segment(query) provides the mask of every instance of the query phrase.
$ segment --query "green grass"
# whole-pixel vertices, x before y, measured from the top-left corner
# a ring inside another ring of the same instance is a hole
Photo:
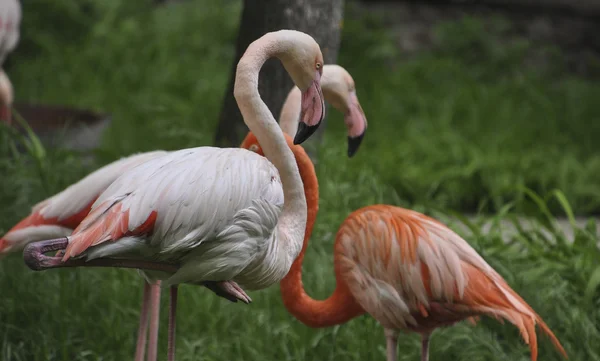
[[[468,224],[475,232],[467,240],[549,324],[568,351],[571,360],[600,360],[596,345],[600,340],[600,255],[594,226],[579,230],[573,246],[546,222],[556,214],[592,214],[600,210],[598,145],[600,109],[596,104],[600,90],[598,84],[565,74],[558,56],[550,67],[532,69],[521,64],[528,47],[523,41],[501,46],[492,40],[504,27],[484,31],[476,20],[468,19],[439,28],[442,46],[404,62],[381,24],[367,15],[358,15],[350,3],[347,13],[339,62],[355,76],[360,100],[369,120],[369,131],[358,154],[352,160],[345,159],[345,135],[340,115],[332,111],[317,169],[321,191],[320,211],[306,261],[304,283],[312,296],[324,299],[334,288],[331,253],[335,231],[350,211],[369,204],[384,202],[413,208],[446,220],[453,211],[488,212],[496,223],[489,234],[480,235],[476,224]],[[4,232],[24,215],[32,204],[54,193],[101,164],[133,152],[210,144],[230,69],[240,7],[239,1],[225,1],[217,8],[209,0],[199,0],[154,10],[144,2],[82,1],[80,6],[68,1],[33,0],[24,4],[23,42],[8,68],[19,101],[65,104],[111,112],[113,119],[95,163],[87,164],[74,152],[56,149],[15,155],[9,147],[8,130],[0,129],[0,232]],[[135,271],[91,269],[59,270],[35,273],[28,270],[17,253],[0,261],[0,360],[120,360],[133,358],[142,281]],[[230,304],[202,288],[183,286],[179,294],[177,360],[384,360],[385,354],[383,330],[367,315],[340,326],[316,331],[298,323],[283,309],[277,287],[252,293],[253,305]],[[465,323],[434,333],[431,360],[528,360],[529,354],[514,327],[485,319],[475,328]],[[539,229],[519,232],[508,245],[501,240],[501,220],[510,220],[524,211],[539,217]],[[418,337],[408,334],[400,339],[399,360],[418,360]],[[542,336],[540,360],[561,359]],[[535,199],[535,194],[548,195],[557,188],[568,202]],[[160,356],[166,353],[166,329],[160,333]],[[166,327],[166,296],[161,317]]]

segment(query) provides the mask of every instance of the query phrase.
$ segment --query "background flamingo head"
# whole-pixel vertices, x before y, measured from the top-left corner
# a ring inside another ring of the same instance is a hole
[[[349,73],[341,66],[333,64],[325,65],[324,75],[321,83],[323,90],[325,100],[344,115],[344,119],[348,132],[348,156],[351,157],[356,153],[363,139],[367,126],[367,120],[357,97],[355,84],[353,79]]]

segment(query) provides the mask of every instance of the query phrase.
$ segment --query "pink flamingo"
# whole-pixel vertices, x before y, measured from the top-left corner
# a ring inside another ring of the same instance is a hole
[[[24,250],[25,261],[30,268],[38,270],[66,266],[102,266],[140,268],[148,284],[159,280],[170,289],[171,302],[169,315],[168,360],[174,360],[175,315],[178,285],[182,283],[203,284],[217,289],[224,297],[249,303],[250,299],[239,285],[247,289],[260,290],[280,281],[284,277],[300,250],[306,222],[306,202],[297,166],[283,134],[269,110],[261,99],[257,88],[259,71],[266,59],[278,57],[302,93],[301,120],[303,127],[296,134],[296,142],[304,141],[319,125],[324,116],[324,106],[320,83],[323,61],[319,45],[308,35],[297,31],[282,30],[264,35],[249,46],[237,67],[234,94],[247,126],[260,138],[267,158],[245,149],[204,147],[179,150],[145,162],[121,175],[96,200],[90,212],[68,238],[30,243]],[[49,257],[42,253],[61,249],[65,251],[63,257]]]

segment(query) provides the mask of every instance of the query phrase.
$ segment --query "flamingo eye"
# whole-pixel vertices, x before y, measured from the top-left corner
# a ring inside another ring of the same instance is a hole
[[[316,68],[317,70],[321,69],[322,65],[320,62],[317,62],[316,64]]]
[[[256,152],[258,152],[259,148],[260,147],[256,144],[252,144],[248,149],[251,151]]]

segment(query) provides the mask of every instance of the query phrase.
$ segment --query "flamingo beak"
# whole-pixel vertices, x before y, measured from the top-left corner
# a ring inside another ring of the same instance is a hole
[[[367,120],[355,92],[354,91],[349,94],[349,110],[344,119],[348,130],[348,157],[353,157],[357,151],[361,143],[367,128]]]
[[[301,101],[301,109],[300,120],[296,134],[293,142],[295,145],[303,143],[305,141],[317,130],[325,116],[325,108],[324,99],[320,83],[321,73],[317,71],[314,79],[308,89],[302,92]]]

